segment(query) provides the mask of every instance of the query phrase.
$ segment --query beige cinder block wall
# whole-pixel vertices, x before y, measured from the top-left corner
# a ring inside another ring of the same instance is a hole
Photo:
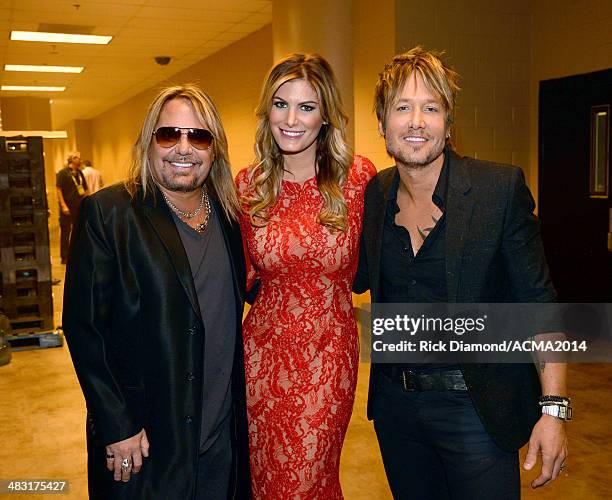
[[[10,131],[43,130],[51,130],[51,121],[50,102],[48,98],[27,97],[1,97],[0,100],[1,125],[3,130]]]
[[[450,61],[462,77],[454,132],[456,149],[463,154],[522,166],[533,194],[537,199],[538,153],[538,81],[604,69],[612,67],[612,2],[597,0],[550,0],[505,2],[500,0],[465,0],[460,2],[433,0],[425,4],[410,0],[396,0],[396,52],[406,50],[418,43],[430,48],[445,50]]]
[[[532,170],[530,175],[532,192],[537,193],[538,155],[538,123],[539,81],[612,68],[612,2],[605,0],[540,0],[533,3],[532,57],[530,69],[530,118],[529,122],[530,138],[529,160]]]
[[[253,141],[256,125],[254,111],[264,77],[272,63],[272,42],[271,27],[267,26],[258,31],[197,63],[160,84],[103,113],[92,120],[93,164],[100,170],[107,185],[124,179],[129,165],[131,148],[139,131],[148,105],[161,87],[181,83],[196,83],[209,93],[219,109],[228,138],[230,158],[234,174],[253,160]]]
[[[459,2],[435,0],[426,3],[411,1],[397,1],[396,28],[396,46],[398,53],[419,44],[431,49],[444,50],[449,61],[461,76],[461,91],[458,98],[455,125],[453,132],[455,146],[459,153],[483,159],[519,165],[528,173],[529,136],[528,132],[530,41],[530,2],[526,0],[508,2],[501,0],[467,0]]]
[[[373,110],[373,99],[375,82],[378,74],[395,53],[395,32],[394,28],[395,10],[395,0],[378,0],[374,9],[370,0],[355,0],[353,8],[353,23],[354,117],[354,147],[355,153],[365,156],[371,160],[379,171],[393,164],[386,152],[384,141],[378,132],[376,116]],[[370,302],[370,294],[366,293],[361,295],[353,295],[354,307],[361,307]]]
[[[82,160],[88,160],[93,162],[92,158],[93,154],[92,147],[92,121],[87,119],[79,119],[74,121],[74,137],[76,146],[80,153]]]
[[[396,0],[381,0],[377,1],[375,10],[369,0],[355,0],[353,12],[354,107],[355,152],[369,158],[380,171],[393,163],[386,153],[384,141],[378,132],[376,115],[373,111],[374,89],[378,74],[395,53],[396,35],[394,27]]]
[[[75,122],[71,121],[63,128],[67,133],[67,139],[44,139],[45,176],[48,206],[50,212],[49,223],[50,230],[54,230],[59,226],[58,217],[58,205],[55,185],[56,177],[56,173],[66,165],[66,160],[69,154],[76,150],[76,137]]]

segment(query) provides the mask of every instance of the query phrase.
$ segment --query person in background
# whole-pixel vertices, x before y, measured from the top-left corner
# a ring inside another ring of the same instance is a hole
[[[90,160],[84,160],[83,162],[84,168],[81,170],[86,179],[89,190],[89,194],[93,194],[103,188],[104,184],[100,171],[92,166]]]
[[[56,188],[59,210],[60,240],[60,249],[61,263],[66,265],[68,256],[71,233],[78,219],[80,206],[83,199],[89,194],[87,182],[81,170],[81,156],[79,151],[68,154],[67,161],[67,165],[56,174]]]
[[[336,81],[329,63],[318,55],[292,54],[274,66],[266,78],[256,112],[258,119],[255,148],[256,162],[238,174],[236,181],[244,211],[240,219],[247,256],[248,288],[260,281],[260,289],[244,323],[246,377],[253,495],[260,499],[317,498],[331,500],[342,498],[339,476],[340,454],[353,406],[359,361],[357,329],[353,312],[351,289],[358,260],[358,247],[363,215],[363,194],[366,185],[376,172],[369,159],[352,155],[345,138],[346,121]]]

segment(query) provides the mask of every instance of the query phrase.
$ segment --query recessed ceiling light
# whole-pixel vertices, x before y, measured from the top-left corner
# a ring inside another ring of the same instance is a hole
[[[5,64],[4,69],[6,71],[34,72],[43,72],[66,73],[81,73],[84,68],[82,67],[60,66],[34,65],[17,65]]]
[[[11,91],[40,91],[59,92],[63,91],[67,88],[64,86],[31,86],[9,85],[0,85],[0,90]]]
[[[42,42],[65,43],[98,44],[108,44],[113,37],[111,36],[85,35],[75,34],[40,32],[18,31],[11,31],[10,39],[18,41],[33,41]]]

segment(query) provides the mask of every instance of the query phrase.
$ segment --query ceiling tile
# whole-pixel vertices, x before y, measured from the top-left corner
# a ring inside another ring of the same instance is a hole
[[[221,1],[215,0],[181,0],[181,7],[192,9],[199,9],[213,11],[217,10],[222,11],[231,11],[238,12],[243,11],[252,4],[258,4],[261,2],[255,1],[244,2],[246,0],[225,0]],[[166,7],[168,4],[167,0],[149,0],[146,5],[155,6]]]
[[[269,23],[272,21],[272,17],[271,13],[252,13],[242,20],[243,22],[254,23],[261,23],[261,25]]]
[[[176,7],[162,7],[146,6],[141,9],[138,14],[138,18],[173,20],[187,22],[197,19],[204,21],[231,22],[235,22],[239,21],[243,18],[245,13],[242,11],[221,11],[217,10],[213,11],[200,8],[186,9],[179,5]]]
[[[76,118],[90,118],[190,67],[211,54],[257,30],[271,19],[271,0],[183,0],[175,6],[169,6],[168,0],[102,0],[82,2],[77,10],[74,6],[76,0],[0,0],[0,63],[85,66],[84,72],[75,75],[0,72],[0,81],[16,84],[38,82],[53,85],[67,85],[67,90],[61,94],[47,93],[57,102],[52,106],[53,122],[57,126]],[[9,40],[9,29],[36,31],[41,23],[67,24],[93,27],[92,34],[107,34],[115,36],[109,45],[102,46],[17,42]],[[156,64],[153,57],[166,54],[172,57],[171,64],[162,67]]]
[[[226,32],[231,33],[235,33],[248,34],[258,30],[263,26],[259,23],[242,22],[234,25],[227,29]]]
[[[50,12],[63,15],[65,20],[61,23],[68,24],[86,24],[79,21],[80,16],[83,18],[91,16],[100,15],[104,16],[113,15],[119,17],[123,17],[133,15],[141,7],[137,4],[144,4],[146,0],[136,3],[128,1],[100,2],[80,2],[78,9],[74,6],[78,4],[75,0],[19,0],[15,2],[17,8],[21,11],[28,11],[37,15],[44,12]]]
[[[124,28],[118,33],[114,42],[143,37],[150,38],[162,38],[167,39],[169,38],[178,40],[187,39],[206,39],[215,34],[223,31],[233,26],[229,23],[225,23],[221,26],[217,25],[207,25],[199,27],[196,30],[194,26],[183,26],[177,25],[173,27],[167,24],[157,25],[152,28],[144,28],[140,26],[128,26]],[[182,35],[177,36],[177,32]]]
[[[213,39],[209,41],[213,43],[216,42],[233,42],[237,40],[238,40],[244,36],[244,34],[235,32],[226,32],[215,36],[214,39]]]

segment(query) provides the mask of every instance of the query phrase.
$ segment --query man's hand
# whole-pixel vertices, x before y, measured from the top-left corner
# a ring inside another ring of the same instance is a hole
[[[122,441],[110,444],[106,446],[107,460],[107,467],[109,471],[114,471],[114,480],[119,481],[128,482],[132,473],[137,474],[140,470],[143,462],[142,457],[148,457],[149,453],[149,443],[144,428],[139,433],[129,438]],[[127,458],[130,464],[128,468],[122,468],[122,462]]]
[[[542,459],[542,466],[540,475],[531,483],[532,488],[540,487],[557,478],[567,457],[567,442],[565,425],[564,421],[555,417],[544,414],[533,428],[529,442],[527,454],[523,466],[525,470],[531,470],[536,464],[539,450],[541,451]]]

